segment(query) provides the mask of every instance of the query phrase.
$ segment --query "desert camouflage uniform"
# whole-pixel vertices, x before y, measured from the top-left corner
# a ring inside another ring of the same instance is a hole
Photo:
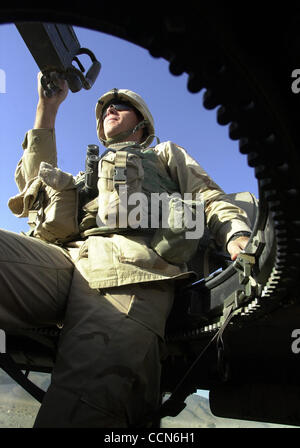
[[[64,322],[51,384],[42,405],[36,421],[36,427],[121,427],[143,425],[145,415],[159,406],[160,360],[164,353],[164,339],[165,323],[173,303],[174,282],[191,276],[185,264],[177,265],[167,262],[150,248],[149,234],[143,231],[133,234],[107,233],[102,235],[97,227],[82,231],[71,241],[60,245],[44,240],[40,237],[34,238],[5,231],[0,231],[1,290],[0,327],[6,329],[49,325]],[[179,192],[201,192],[206,202],[206,221],[218,244],[224,247],[231,235],[240,230],[250,230],[246,214],[226,200],[224,193],[183,149],[170,142],[164,142],[154,148],[168,175],[177,183]],[[28,131],[23,144],[24,153],[16,169],[16,180],[20,193],[9,201],[10,208],[18,216],[26,216],[38,192],[36,187],[41,161],[56,167],[57,160],[54,130],[39,129]]]

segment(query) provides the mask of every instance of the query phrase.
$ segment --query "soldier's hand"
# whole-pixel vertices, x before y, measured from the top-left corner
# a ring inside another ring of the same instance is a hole
[[[50,73],[50,78],[51,82],[55,85],[56,89],[50,97],[46,95],[43,87],[41,81],[43,75],[40,71],[38,74],[38,85],[39,101],[46,105],[53,106],[58,109],[59,106],[65,99],[67,97],[69,88],[66,80],[62,79],[58,73],[54,72]]]
[[[231,259],[232,261],[236,260],[237,257],[240,252],[245,249],[246,246],[249,240],[249,237],[245,236],[241,236],[233,240],[228,243],[227,249],[231,257]]]
[[[56,116],[60,105],[65,99],[68,93],[68,86],[67,82],[63,79],[59,78],[55,72],[52,76],[52,80],[58,88],[53,94],[53,95],[49,97],[45,95],[43,87],[41,83],[42,74],[41,71],[38,75],[38,86],[39,100],[38,102],[35,120],[33,128],[36,129],[46,128],[47,129],[53,129],[55,125]]]

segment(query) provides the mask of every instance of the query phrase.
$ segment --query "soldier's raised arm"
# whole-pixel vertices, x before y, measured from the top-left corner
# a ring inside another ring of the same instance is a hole
[[[68,94],[68,85],[66,81],[60,78],[59,78],[57,74],[53,73],[52,80],[58,88],[58,89],[51,97],[47,97],[44,92],[43,85],[42,87],[41,80],[42,75],[39,71],[38,78],[38,87],[39,99],[37,107],[35,120],[34,125],[34,129],[54,129],[56,117],[60,104],[64,101]]]
[[[51,97],[47,97],[41,84],[41,72],[38,75],[38,92],[39,96],[34,124],[33,128],[26,133],[22,146],[24,151],[15,171],[15,181],[20,191],[22,191],[30,180],[37,176],[41,161],[46,162],[57,167],[57,159],[55,133],[55,123],[57,114],[59,107],[68,95],[68,85],[66,81],[54,76],[53,80],[58,88]]]

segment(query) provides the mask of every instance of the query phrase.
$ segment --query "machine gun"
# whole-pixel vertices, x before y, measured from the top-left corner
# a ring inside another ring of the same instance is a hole
[[[67,81],[69,87],[72,92],[78,92],[83,88],[87,90],[91,88],[97,78],[101,68],[101,64],[89,49],[81,47],[72,26],[63,24],[59,24],[30,22],[23,22],[15,24],[30,52],[35,60],[43,75],[41,81],[46,96],[51,97],[55,91],[59,89],[55,82],[57,75]],[[92,64],[84,76],[85,69],[77,57],[83,54],[87,54],[92,62]],[[77,63],[79,69],[73,65],[73,61]]]

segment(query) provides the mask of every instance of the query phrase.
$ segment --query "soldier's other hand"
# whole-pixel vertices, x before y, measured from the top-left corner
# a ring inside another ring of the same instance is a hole
[[[249,240],[249,237],[245,236],[241,236],[233,240],[228,243],[227,249],[231,257],[231,259],[232,261],[236,260],[237,257],[240,252],[245,249],[246,246]]]
[[[51,72],[50,77],[51,81],[57,88],[49,98],[45,93],[43,85],[42,87],[41,79],[43,75],[40,71],[38,74],[38,85],[39,101],[50,106],[54,106],[58,108],[59,106],[65,99],[67,97],[69,88],[66,80],[62,79],[59,74],[55,72]]]

